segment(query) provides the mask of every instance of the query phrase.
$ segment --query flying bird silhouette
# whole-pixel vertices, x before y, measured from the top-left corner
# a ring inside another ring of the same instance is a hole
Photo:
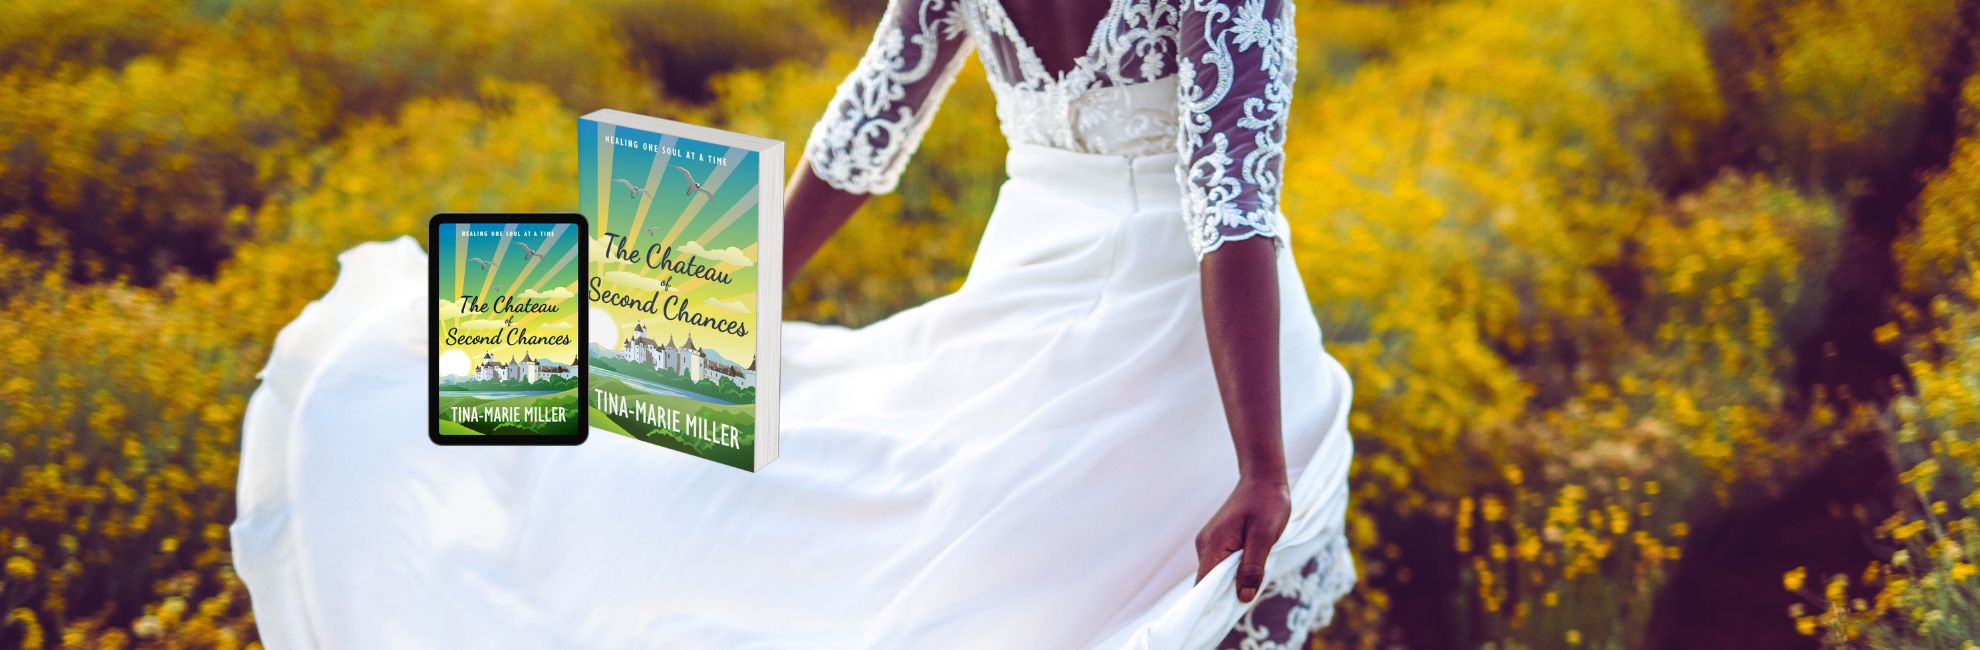
[[[476,263],[480,266],[483,271],[487,271],[491,263],[487,260],[473,256],[469,261]]]
[[[637,198],[641,195],[646,193],[645,189],[636,186],[626,179],[615,179],[616,183],[624,185],[628,189],[630,198]]]
[[[643,234],[650,235],[656,231],[662,229],[658,225],[653,227],[647,227],[643,229]]]
[[[526,257],[533,257],[542,258],[544,257],[543,253],[531,248],[526,243],[520,242],[514,242],[514,244],[525,248],[526,254],[525,252]]]
[[[691,196],[698,192],[705,194],[712,199],[713,197],[712,191],[704,187],[703,184],[695,179],[690,171],[678,165],[669,165],[674,169],[679,170],[687,179],[690,185],[684,195]]]

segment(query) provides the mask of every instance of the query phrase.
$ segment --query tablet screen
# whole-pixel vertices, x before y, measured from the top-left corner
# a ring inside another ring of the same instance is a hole
[[[585,265],[582,248],[584,229],[577,215],[439,215],[432,224],[430,265],[433,288],[434,420],[430,435],[442,444],[520,444],[579,441],[585,434],[583,338],[585,311],[579,281]]]

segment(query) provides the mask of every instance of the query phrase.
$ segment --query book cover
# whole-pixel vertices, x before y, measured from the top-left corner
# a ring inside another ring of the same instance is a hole
[[[579,119],[580,209],[590,220],[589,323],[590,416],[594,431],[620,435],[752,472],[777,456],[778,331],[781,318],[782,142],[613,110],[599,110]]]
[[[435,304],[430,308],[435,328],[433,409],[436,423],[430,430],[436,442],[451,444],[501,444],[556,440],[568,443],[583,440],[581,358],[582,327],[580,285],[582,227],[578,215],[553,216],[505,215],[438,215],[430,227],[429,275],[434,284]]]

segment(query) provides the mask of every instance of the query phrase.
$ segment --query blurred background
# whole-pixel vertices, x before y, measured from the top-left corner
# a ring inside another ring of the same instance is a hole
[[[1332,350],[1355,376],[1353,539],[1363,581],[1315,643],[1321,647],[1961,647],[1980,626],[1976,462],[1980,447],[1980,0],[1309,0],[1298,9],[1300,71],[1291,125],[1285,201],[1298,258]],[[257,645],[248,596],[228,564],[241,412],[276,331],[333,282],[338,252],[358,242],[415,235],[436,211],[569,210],[576,200],[575,116],[609,106],[785,139],[794,163],[810,126],[871,35],[878,0],[441,2],[13,0],[0,17],[0,560],[0,647],[241,647]],[[896,194],[871,201],[789,291],[789,316],[858,326],[958,287],[1001,179],[1004,147],[980,68],[972,59]]]

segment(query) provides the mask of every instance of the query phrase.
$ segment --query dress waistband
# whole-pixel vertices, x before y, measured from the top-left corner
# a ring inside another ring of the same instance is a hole
[[[1094,202],[1114,204],[1133,212],[1180,210],[1181,193],[1177,175],[1178,154],[1171,152],[1130,156],[1078,152],[1034,144],[1012,143],[1006,162],[1006,173],[1011,179],[1036,184],[1046,189]]]

